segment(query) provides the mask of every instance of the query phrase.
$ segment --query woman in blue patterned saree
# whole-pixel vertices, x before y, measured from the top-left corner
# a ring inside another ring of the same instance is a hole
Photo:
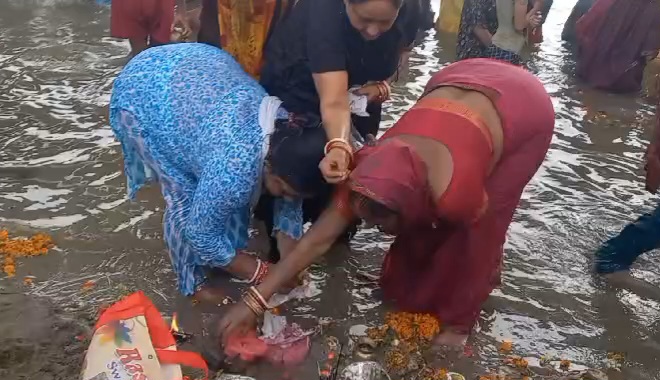
[[[278,244],[286,253],[302,234],[301,197],[312,194],[323,181],[318,165],[322,158],[326,138],[323,129],[302,127],[280,107],[281,101],[268,95],[258,83],[246,74],[232,57],[222,50],[204,44],[172,44],[147,50],[130,61],[115,81],[110,106],[110,124],[123,150],[129,198],[133,199],[137,191],[151,180],[159,182],[166,204],[164,219],[164,237],[177,278],[179,290],[185,295],[215,301],[214,291],[205,285],[205,270],[210,267],[221,267],[235,277],[257,284],[268,272],[268,265],[255,257],[240,251],[247,246],[249,224],[253,208],[263,190],[279,198],[274,206],[274,222]]]

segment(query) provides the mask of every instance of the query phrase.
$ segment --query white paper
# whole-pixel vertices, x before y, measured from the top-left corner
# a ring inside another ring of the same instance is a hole
[[[270,297],[269,302],[268,301],[270,307],[276,307],[292,299],[301,299],[310,298],[316,296],[322,292],[317,288],[315,282],[309,281],[304,284],[294,289],[289,293],[284,295],[277,293]]]
[[[275,315],[268,311],[265,312],[263,322],[262,329],[261,329],[263,337],[267,339],[273,339],[285,329],[287,322],[285,316],[281,316]]]
[[[366,110],[368,103],[368,99],[366,95],[357,95],[354,91],[360,87],[354,87],[349,90],[349,101],[351,113],[361,117],[368,117],[369,113]]]

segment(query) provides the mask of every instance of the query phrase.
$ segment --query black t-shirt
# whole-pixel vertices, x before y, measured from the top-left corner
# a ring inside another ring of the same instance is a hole
[[[288,16],[278,24],[272,34],[265,50],[265,62],[261,72],[261,83],[270,94],[283,100],[285,108],[292,112],[319,112],[319,100],[311,73],[320,73],[347,70],[349,78],[349,86],[364,84],[369,81],[380,81],[391,77],[397,70],[401,51],[413,42],[419,25],[415,16],[417,12],[407,12],[405,2],[392,28],[375,40],[370,41],[364,40],[358,31],[352,27],[348,18],[343,0],[299,0]]]

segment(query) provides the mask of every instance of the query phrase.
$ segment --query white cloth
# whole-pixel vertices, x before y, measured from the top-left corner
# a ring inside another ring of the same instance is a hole
[[[259,124],[263,131],[262,154],[261,160],[264,164],[269,150],[270,138],[274,131],[275,127],[275,121],[282,102],[279,98],[272,96],[267,96],[262,99],[259,110]],[[250,207],[253,212],[261,195],[261,186],[257,186],[256,189],[252,195]],[[259,177],[259,183],[263,182],[263,169]]]
[[[496,46],[504,50],[519,54],[522,50],[526,42],[526,39],[524,34],[515,30],[514,24],[515,0],[496,0],[496,5],[498,24],[498,28],[492,39],[492,43]]]
[[[366,95],[358,95],[354,92],[361,87],[360,86],[352,87],[349,91],[349,101],[351,113],[361,117],[368,117],[369,113],[366,110],[368,103],[368,99]]]
[[[259,124],[262,128],[264,137],[262,153],[263,157],[265,158],[268,152],[270,140],[269,136],[273,134],[275,127],[275,122],[279,109],[283,103],[279,98],[272,96],[267,96],[261,101],[259,112]]]

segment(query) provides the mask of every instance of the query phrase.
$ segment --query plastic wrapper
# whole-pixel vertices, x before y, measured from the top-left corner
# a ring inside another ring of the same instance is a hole
[[[294,323],[288,324],[286,318],[287,317],[274,315],[268,311],[264,316],[264,322],[262,328],[263,337],[259,338],[266,343],[267,347],[265,358],[272,363],[286,366],[298,364],[303,361],[309,352],[310,344],[310,340],[309,336],[314,333],[314,330],[305,331],[298,324]]]
[[[313,297],[321,293],[314,282],[309,281],[304,284],[294,289],[287,294],[281,294],[277,293],[272,296],[269,300],[269,305],[272,307],[276,307],[281,305],[293,299],[304,299]]]

